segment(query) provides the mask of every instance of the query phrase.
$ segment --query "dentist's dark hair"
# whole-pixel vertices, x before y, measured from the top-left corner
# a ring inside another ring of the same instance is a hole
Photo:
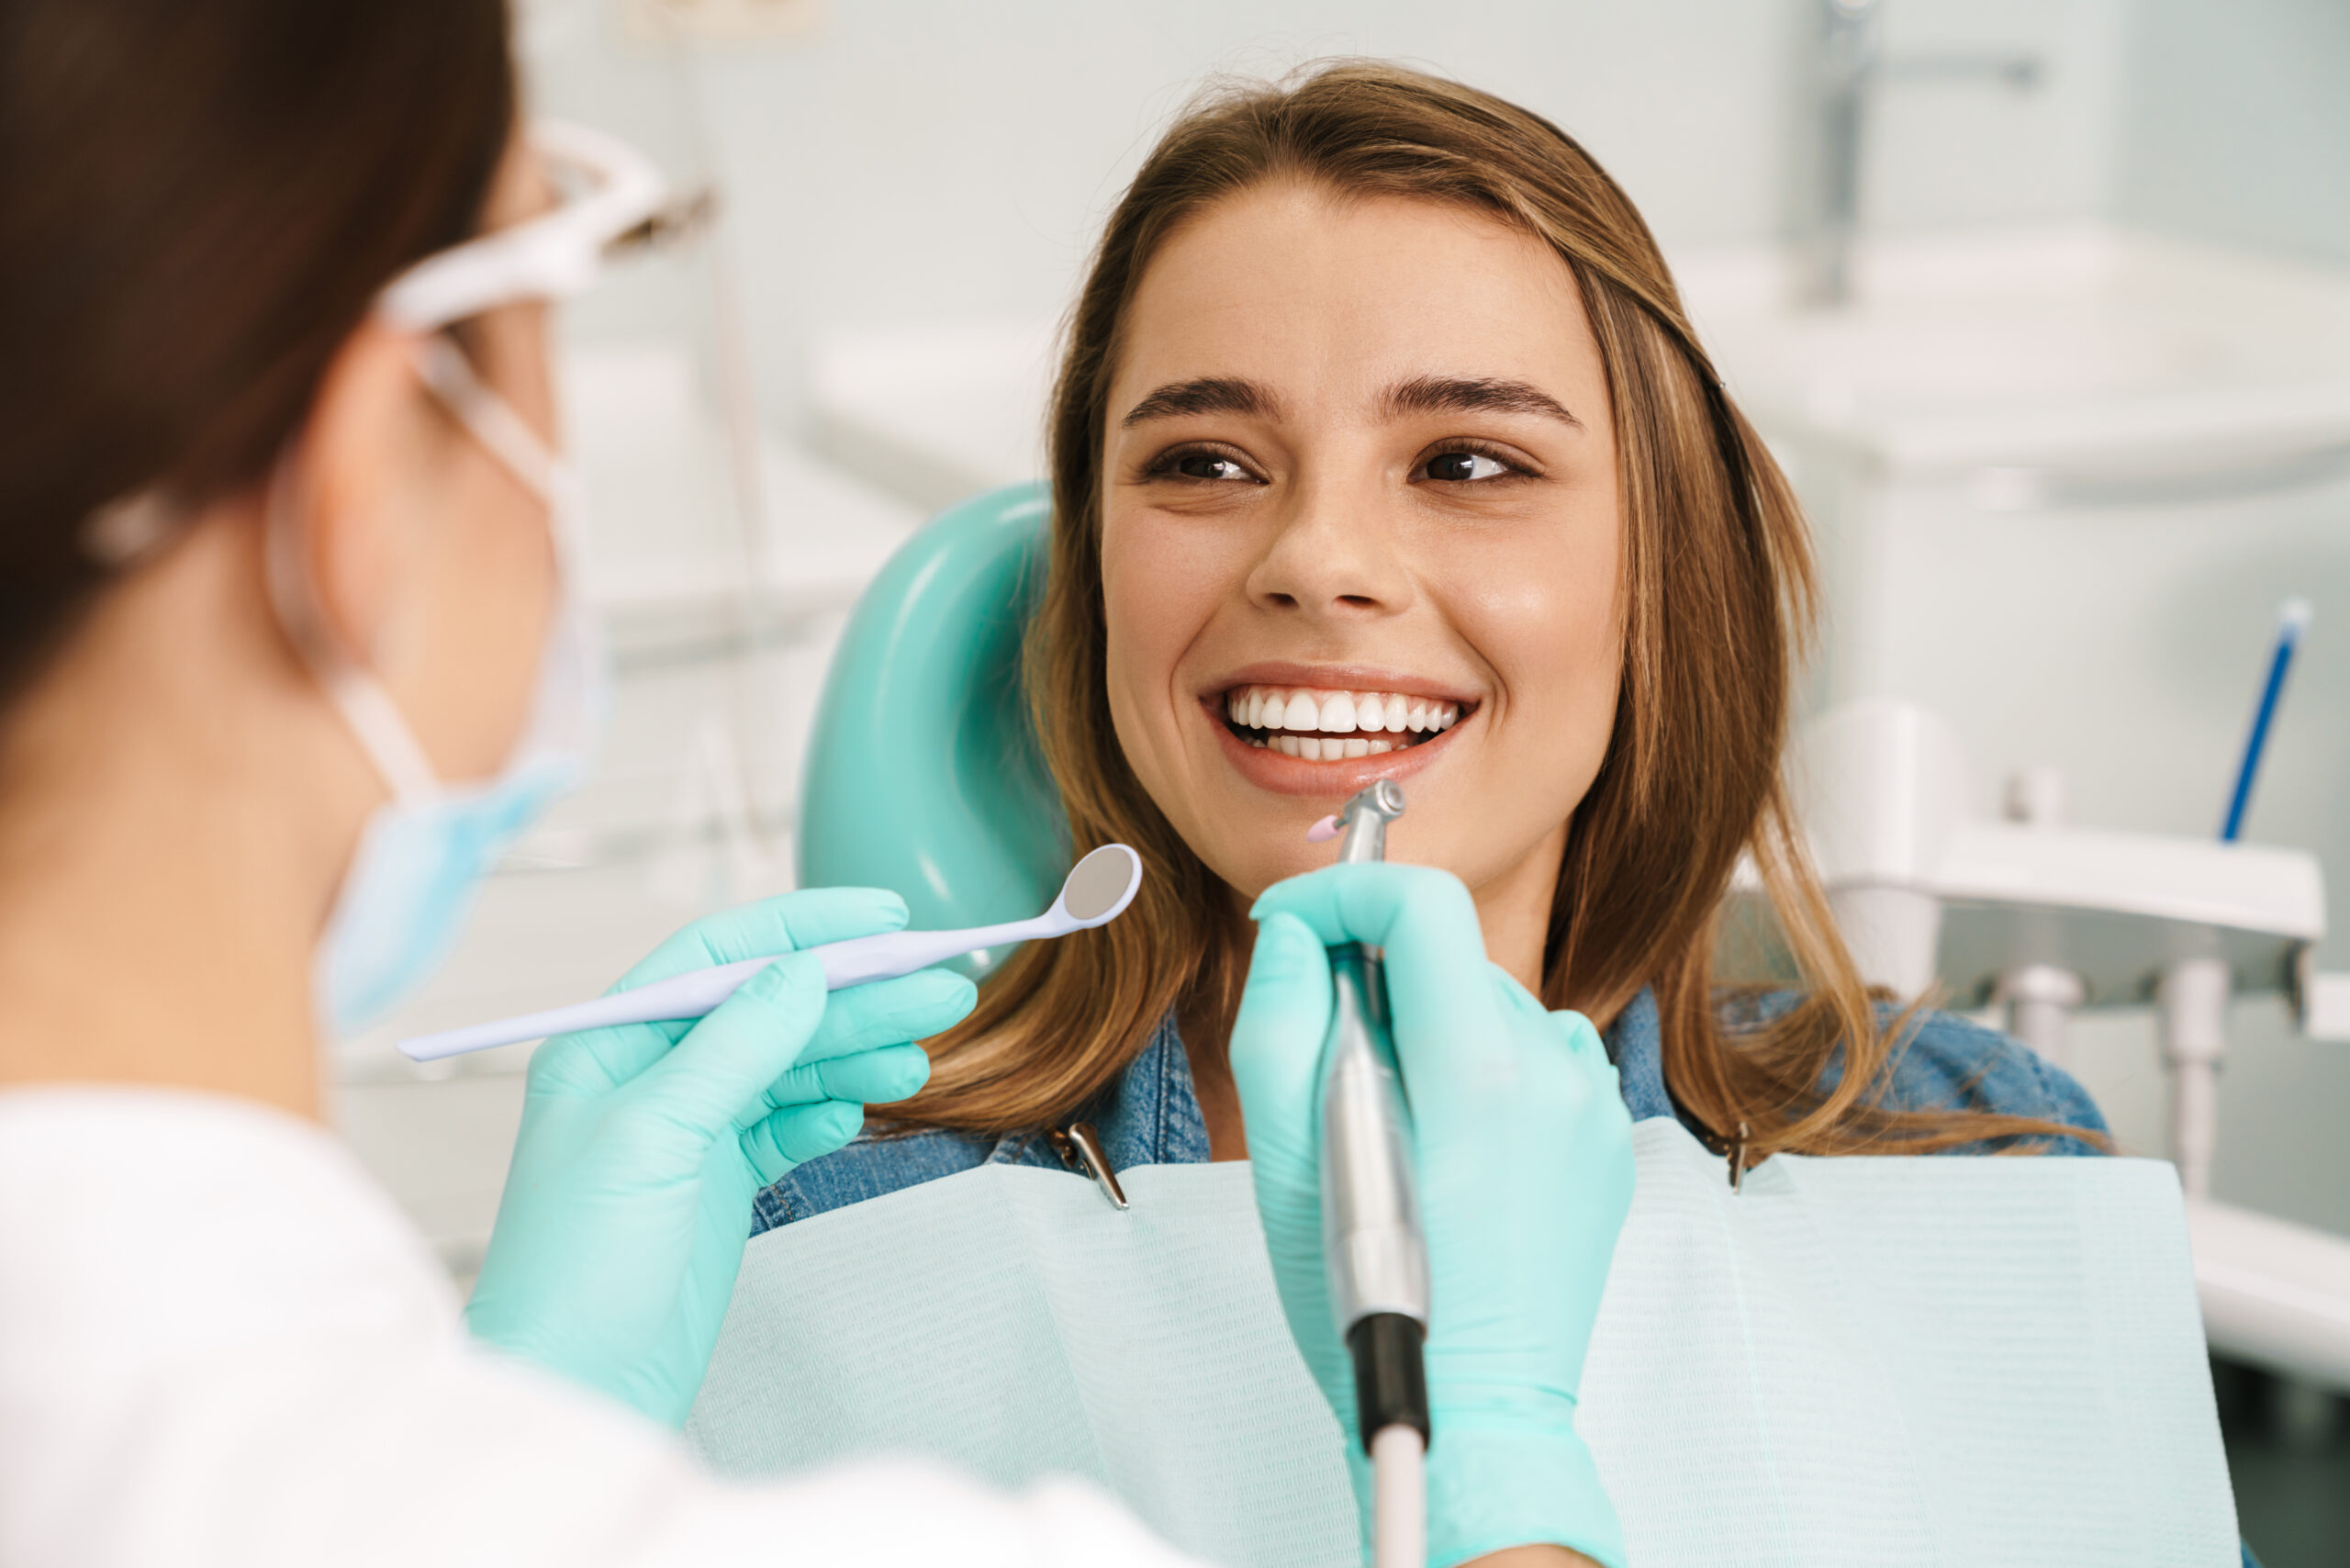
[[[192,510],[259,482],[304,419],[330,361],[386,284],[407,265],[474,232],[515,119],[505,0],[9,0],[0,10],[0,701],[10,701],[63,641],[140,539],[141,522]]]
[[[1077,845],[1134,844],[1152,868],[1133,907],[1110,926],[1024,949],[986,989],[972,1016],[932,1045],[935,1070],[926,1090],[901,1109],[906,1123],[1000,1132],[1056,1126],[1094,1104],[1171,1010],[1188,1021],[1230,1018],[1246,958],[1239,906],[1154,804],[1120,752],[1108,705],[1101,544],[1106,407],[1127,308],[1159,246],[1213,204],[1272,180],[1294,181],[1347,197],[1397,197],[1467,209],[1539,238],[1574,278],[1609,377],[1622,510],[1625,644],[1614,728],[1602,769],[1572,816],[1551,912],[1540,991],[1549,1007],[1578,1009],[1604,1028],[1645,988],[1661,1009],[1664,1076],[1673,1097],[1727,1144],[1744,1125],[1750,1161],[1775,1153],[1921,1152],[1989,1138],[2078,1137],[2077,1128],[1981,1112],[1902,1112],[1875,1103],[1905,1022],[1881,1011],[1858,975],[1803,852],[1780,778],[1796,659],[1816,612],[1815,577],[1807,524],[1786,479],[1726,392],[1684,313],[1661,251],[1629,199],[1581,145],[1547,120],[1488,94],[1382,62],[1340,62],[1281,83],[1225,87],[1186,111],[1162,138],[1110,217],[1069,322],[1048,431],[1055,511],[1047,580],[1023,659],[1030,709]],[[1715,961],[1718,921],[1740,852],[1751,854],[1804,981],[1800,1002],[1732,1032],[1718,1008]]]

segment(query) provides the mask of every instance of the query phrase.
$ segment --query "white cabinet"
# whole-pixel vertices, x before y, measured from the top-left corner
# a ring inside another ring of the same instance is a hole
[[[2245,837],[2317,853],[2339,910],[2350,889],[2350,277],[2094,229],[1893,241],[1863,254],[1861,304],[1837,315],[1790,310],[1774,259],[1751,252],[1687,258],[1681,276],[1702,334],[1751,416],[1784,456],[1815,524],[1827,586],[1827,637],[1805,698],[1814,711],[1862,696],[1903,699],[1952,723],[1975,772],[1975,814],[1996,816],[2002,780],[2026,767],[2061,769],[2067,820],[2090,827],[2215,836],[2265,673],[2280,599],[2300,594],[2316,605],[2262,772]],[[2350,1198],[2329,1164],[2350,1106],[2350,1048],[2300,1040],[2277,998],[2234,1006],[2214,1177],[2222,1197],[2350,1231]],[[2148,1014],[2132,1011],[2076,1023],[2074,1061],[2130,1147],[2163,1152],[2166,1092]],[[2338,935],[2318,950],[2329,969],[2350,968],[2350,942]]]

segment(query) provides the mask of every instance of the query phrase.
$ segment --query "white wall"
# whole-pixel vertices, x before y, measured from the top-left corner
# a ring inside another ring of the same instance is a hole
[[[1628,187],[1668,244],[1765,238],[1786,227],[1807,136],[1799,75],[1818,0],[828,0],[825,24],[805,41],[699,46],[682,62],[623,37],[616,0],[522,0],[539,100],[644,140],[671,168],[717,174],[734,214],[760,383],[774,419],[792,422],[801,344],[839,327],[1058,311],[1097,224],[1157,129],[1210,72],[1272,73],[1319,55],[1360,51],[1413,60],[1516,98],[1582,137]],[[1871,220],[1888,228],[2104,214],[2137,226],[2350,262],[2350,7],[2339,0],[1886,0],[1888,55],[2028,52],[2042,61],[2044,84],[2023,95],[1969,82],[1900,81],[1880,93],[1874,109],[1865,199]],[[599,300],[589,321],[625,321],[648,305]]]
[[[2111,184],[2125,27],[2131,0],[1885,0],[1884,79],[1871,104],[1863,221],[1881,228],[1926,229],[1976,222],[2078,218],[2098,211]],[[2042,73],[2038,86],[2020,92],[1969,74],[1930,76],[1915,68],[1963,58],[1974,62],[2020,54],[2036,59]]]
[[[2126,222],[2232,243],[2350,263],[2350,6],[2337,0],[2134,0],[2113,210]]]
[[[1210,73],[1272,73],[1322,55],[1368,52],[1417,62],[1523,102],[1581,138],[1627,187],[1667,244],[1762,239],[1785,229],[1805,133],[1799,82],[1818,0],[830,0],[827,24],[806,42],[700,46],[680,65],[623,38],[610,0],[541,0],[528,8],[540,101],[645,140],[674,166],[714,168],[733,210],[763,390],[777,420],[792,422],[800,349],[811,336],[845,327],[1059,312],[1100,221],[1158,129]],[[1979,83],[1901,83],[1881,95],[1867,197],[1876,218],[1897,226],[2089,215],[2105,200],[2125,0],[1889,0],[1886,45],[1892,53],[2027,51],[2044,63],[2044,85],[2022,95]],[[696,97],[708,141],[697,151],[690,125]]]

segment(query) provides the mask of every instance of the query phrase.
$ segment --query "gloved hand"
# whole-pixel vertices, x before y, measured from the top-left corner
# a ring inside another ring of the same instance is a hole
[[[755,1194],[801,1162],[845,1145],[863,1126],[863,1103],[890,1103],[913,1094],[928,1079],[928,1057],[913,1041],[950,1027],[973,1007],[976,989],[962,976],[934,969],[830,994],[813,958],[782,956],[702,1020],[600,1028],[548,1040],[531,1062],[523,1118],[490,1243],[465,1316],[477,1338],[602,1389],[664,1422],[681,1425],[699,1393],[748,1238]],[[908,911],[894,892],[838,888],[795,892],[697,922],[671,938],[618,983],[624,990],[688,970],[903,927]]]
[[[1619,1524],[1573,1421],[1585,1351],[1634,1180],[1628,1114],[1599,1036],[1580,1014],[1550,1012],[1487,958],[1473,903],[1460,880],[1434,868],[1385,864],[1337,866],[1275,885],[1256,903],[1257,944],[1230,1047],[1259,1206],[1292,1334],[1346,1430],[1359,1495],[1369,1508],[1369,1468],[1356,1434],[1351,1363],[1332,1318],[1324,1271],[1318,1160],[1317,1063],[1333,995],[1325,946],[1352,940],[1382,947],[1397,1054],[1410,1110],[1431,1274],[1431,1319],[1425,1354],[1433,1427],[1428,1456],[1428,1563],[1438,1568],[1514,1545],[1558,1543],[1614,1568],[1626,1561]]]

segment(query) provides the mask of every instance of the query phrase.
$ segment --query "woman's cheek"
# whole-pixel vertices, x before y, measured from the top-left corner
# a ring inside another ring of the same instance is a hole
[[[1559,674],[1551,685],[1553,698],[1546,720],[1553,752],[1550,763],[1560,778],[1572,781],[1564,809],[1571,812],[1604,762],[1611,735],[1621,679],[1622,633],[1612,593],[1570,606],[1550,638],[1544,658]]]
[[[1500,812],[1519,824],[1552,825],[1572,812],[1606,756],[1620,680],[1622,637],[1614,541],[1578,518],[1538,547],[1458,554],[1449,565],[1449,590],[1442,597],[1454,629],[1491,668],[1500,694],[1490,769],[1479,786]]]
[[[1146,774],[1157,771],[1157,759],[1171,756],[1178,741],[1176,665],[1213,610],[1214,594],[1203,581],[1197,553],[1185,550],[1178,529],[1159,528],[1113,515],[1105,518],[1102,563],[1105,625],[1105,677],[1114,728],[1125,755]]]

